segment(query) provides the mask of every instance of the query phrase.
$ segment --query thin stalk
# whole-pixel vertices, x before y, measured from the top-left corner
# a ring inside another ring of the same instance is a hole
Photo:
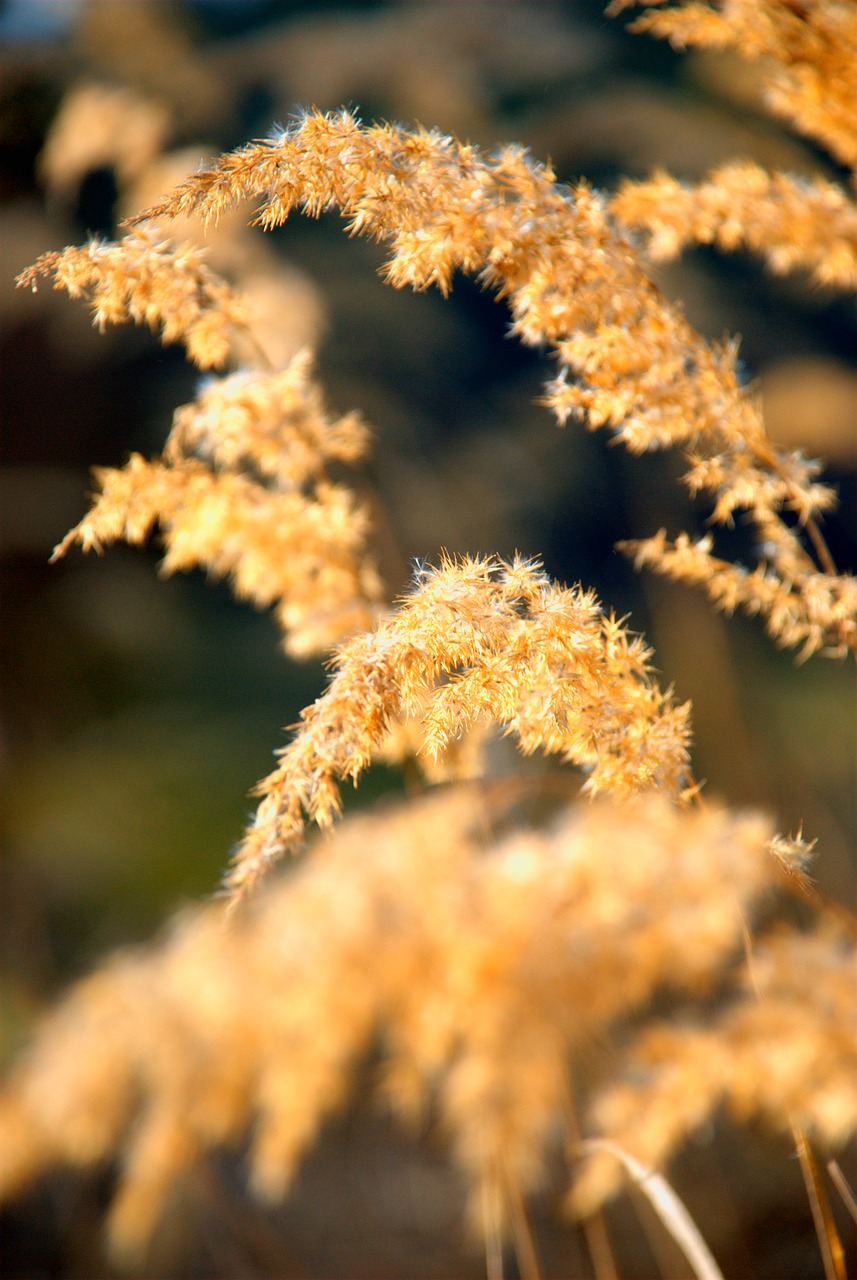
[[[723,1274],[683,1203],[661,1174],[641,1163],[615,1143],[600,1139],[587,1139],[580,1145],[583,1151],[602,1150],[616,1157],[649,1201],[663,1225],[682,1250],[698,1280],[724,1280]]]

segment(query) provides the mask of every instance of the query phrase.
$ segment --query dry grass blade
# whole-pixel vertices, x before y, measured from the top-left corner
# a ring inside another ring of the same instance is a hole
[[[831,1159],[827,1165],[828,1172],[838,1191],[852,1219],[857,1223],[857,1200],[842,1172],[841,1168],[836,1160]]]
[[[845,1255],[816,1162],[804,1133],[797,1125],[793,1124],[794,1139],[811,1208],[827,1280],[846,1280]]]
[[[693,1268],[697,1280],[725,1280],[722,1273],[686,1208],[662,1175],[641,1163],[615,1143],[608,1140],[590,1139],[580,1144],[583,1152],[601,1150],[616,1157],[652,1205],[661,1222],[679,1246]]]

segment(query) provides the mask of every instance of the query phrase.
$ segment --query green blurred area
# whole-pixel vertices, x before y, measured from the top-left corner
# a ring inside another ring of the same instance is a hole
[[[40,1006],[111,947],[147,938],[180,902],[212,893],[251,809],[250,789],[267,771],[288,727],[325,686],[322,664],[297,664],[283,656],[273,624],[198,575],[161,581],[155,552],[113,549],[100,559],[76,551],[48,566],[51,547],[85,510],[90,465],[120,465],[130,450],[156,454],[169,428],[172,409],[193,396],[197,377],[176,352],[129,328],[98,336],[79,302],[14,294],[11,278],[41,252],[115,230],[116,175],[88,173],[64,199],[44,195],[36,163],[59,103],[81,79],[101,79],[165,98],[172,117],[170,144],[210,153],[264,134],[301,105],[357,105],[364,116],[436,125],[487,147],[514,140],[553,162],[562,180],[585,175],[604,186],[662,165],[689,179],[738,154],[783,167],[838,176],[827,160],[757,110],[743,66],[713,55],[680,57],[650,40],[630,37],[591,3],[374,5],[137,3],[171,60],[188,72],[170,82],[121,38],[128,6],[103,2],[71,7],[62,33],[37,40],[7,39],[0,53],[0,300],[2,368],[4,909],[3,999],[0,1024],[8,1052]],[[583,582],[652,642],[663,679],[694,704],[697,773],[713,796],[773,811],[781,828],[818,837],[817,882],[850,905],[855,879],[855,686],[853,665],[817,658],[803,666],[773,648],[758,623],[717,616],[700,596],[635,574],[613,544],[666,527],[699,531],[703,520],[676,484],[672,457],[630,458],[604,436],[556,426],[536,401],[551,365],[509,337],[506,311],[469,280],[459,280],[450,300],[395,292],[379,281],[380,249],[345,237],[338,216],[294,221],[268,239],[278,255],[313,281],[328,316],[319,351],[319,374],[334,410],[362,409],[377,433],[375,456],[360,485],[379,494],[384,514],[382,561],[393,593],[403,589],[408,559],[452,551],[538,554],[557,579]],[[755,261],[700,252],[660,274],[660,284],[707,337],[740,332],[748,379],[816,363],[804,433],[807,452],[829,452],[843,501],[827,530],[840,569],[855,567],[853,426],[825,409],[828,379],[853,377],[856,326],[850,305],[799,280],[773,280]],[[378,768],[361,785],[358,804],[402,783],[397,775]]]

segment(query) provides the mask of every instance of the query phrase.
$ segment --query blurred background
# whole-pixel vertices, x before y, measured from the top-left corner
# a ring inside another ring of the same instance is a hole
[[[36,295],[13,289],[14,276],[44,251],[115,233],[118,222],[217,153],[268,133],[304,106],[353,108],[364,118],[431,125],[487,148],[519,141],[569,181],[581,175],[609,190],[622,175],[645,177],[658,165],[691,180],[726,159],[749,155],[766,166],[842,179],[827,158],[761,113],[752,68],[724,53],[678,55],[604,17],[600,3],[289,3],[284,0],[9,0],[0,6],[0,351],[2,578],[3,953],[0,1016],[7,1057],[57,992],[112,947],[146,939],[178,904],[211,893],[253,805],[248,795],[300,711],[322,689],[323,667],[286,660],[272,624],[199,575],[159,579],[157,548],[85,557],[77,550],[50,566],[51,548],[86,510],[92,465],[121,465],[130,451],[158,453],[176,407],[194,397],[198,376],[180,354],[130,326],[94,332],[85,307],[44,286]],[[657,669],[694,708],[696,771],[710,794],[775,812],[780,828],[818,837],[817,883],[845,903],[854,897],[854,666],[816,658],[803,667],[774,649],[757,623],[717,616],[700,595],[634,573],[613,544],[660,528],[701,530],[703,519],[674,481],[681,467],[669,455],[635,460],[575,425],[560,431],[537,402],[550,362],[509,338],[507,312],[469,279],[458,278],[451,298],[394,291],[379,281],[380,248],[344,235],[339,215],[299,219],[268,236],[246,227],[244,209],[211,235],[212,264],[251,293],[266,346],[279,360],[311,344],[332,411],[361,410],[376,431],[375,457],[358,482],[377,512],[381,563],[392,594],[404,587],[411,557],[437,558],[439,551],[539,555],[554,578],[589,585],[655,647]],[[823,458],[843,500],[825,530],[839,569],[855,569],[855,322],[852,303],[798,279],[774,279],[750,258],[700,250],[657,276],[705,336],[741,335],[745,374],[763,394],[772,436]],[[60,1259],[59,1247],[20,1274],[95,1274],[94,1253]],[[396,776],[377,770],[359,798],[401,785]],[[239,1274],[293,1273],[270,1259]]]

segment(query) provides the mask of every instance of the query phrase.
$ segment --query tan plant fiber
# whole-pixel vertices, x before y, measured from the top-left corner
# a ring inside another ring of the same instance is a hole
[[[641,1007],[662,988],[694,999],[716,987],[741,950],[742,930],[777,882],[767,823],[758,816],[681,810],[655,795],[629,810],[606,799],[562,810],[546,830],[513,829],[493,839],[477,788],[454,787],[423,800],[348,819],[332,838],[315,841],[310,859],[225,918],[223,906],[202,907],[178,917],[164,939],[145,950],[119,956],[77,986],[46,1022],[0,1100],[0,1196],[7,1197],[56,1161],[89,1167],[122,1151],[122,1173],[108,1223],[113,1247],[124,1256],[139,1251],[154,1230],[173,1184],[211,1149],[252,1136],[249,1160],[254,1187],[266,1198],[283,1195],[324,1117],[346,1099],[354,1063],[381,1037],[383,1093],[403,1118],[420,1114],[433,1099],[470,1192],[474,1221],[487,1189],[508,1217],[508,1182],[527,1193],[543,1180],[547,1155],[561,1138],[573,1056],[617,1019]],[[806,1028],[807,1051],[828,1057],[828,1075],[803,1090],[802,1112],[839,1141],[854,1125],[854,1099],[829,1085],[850,1061],[851,1048],[836,1031],[841,1011],[832,992]],[[745,999],[743,1042],[783,1048],[803,1005],[800,967],[757,1025]],[[712,1088],[732,1088],[746,1076],[724,1044],[711,1066]],[[670,1095],[670,1114],[683,1116],[696,1092],[692,1076]],[[658,1152],[662,1159],[688,1132],[680,1122]],[[774,1099],[765,1117],[781,1130],[786,1116]],[[698,1121],[714,1102],[706,1093],[694,1113]]]
[[[493,159],[436,132],[364,125],[346,111],[334,115],[311,112],[271,140],[239,149],[188,180],[132,222],[196,215],[209,222],[245,199],[261,199],[256,220],[265,228],[279,226],[295,208],[311,214],[338,207],[354,232],[368,234],[390,246],[386,275],[393,285],[449,290],[455,269],[476,273],[510,304],[514,331],[526,342],[552,346],[561,363],[545,397],[561,422],[579,415],[593,428],[607,426],[634,452],[680,444],[691,465],[684,479],[691,492],[712,502],[711,523],[731,526],[738,514],[754,525],[760,559],[748,572],[699,555],[691,565],[681,546],[656,538],[628,545],[646,563],[677,578],[702,584],[715,601],[759,613],[778,642],[800,647],[803,657],[824,648],[840,652],[857,647],[857,594],[850,576],[836,574],[816,522],[835,502],[834,492],[816,479],[821,466],[795,451],[778,450],[767,437],[757,400],[739,385],[734,344],[711,346],[655,288],[619,224],[643,223],[654,238],[656,257],[691,239],[762,248],[780,271],[811,264],[818,275],[840,286],[852,282],[856,257],[854,199],[828,183],[813,187],[744,166],[726,168],[681,201],[666,199],[673,189],[625,187],[615,204],[582,183],[568,190],[519,149],[507,148]],[[195,280],[184,303],[163,297],[156,261],[172,254],[150,231],[148,242],[133,234],[124,244],[46,255],[20,279],[26,285],[45,273],[76,292],[91,287],[97,322],[133,317],[162,325],[166,305],[180,312],[164,331],[165,341],[187,334],[192,357],[206,367],[226,357],[225,331],[236,322],[233,303]],[[736,574],[767,586],[753,600],[734,587]],[[836,27],[820,23],[815,43],[841,36]],[[825,140],[811,112],[806,129]],[[187,277],[190,249],[178,258]],[[819,589],[819,568],[827,577],[826,590]],[[676,10],[652,15],[667,22]]]
[[[308,111],[274,136],[225,155],[139,215],[125,239],[44,254],[18,281],[34,289],[43,278],[90,303],[98,327],[132,320],[183,346],[198,369],[219,369],[176,414],[161,457],[98,470],[95,503],[55,552],[162,537],[166,572],[198,566],[276,617],[291,657],[324,656],[330,676],[258,789],[259,805],[226,873],[230,900],[178,915],[161,941],[107,961],[55,1007],[0,1092],[0,1200],[13,1197],[59,1164],[94,1170],[120,1158],[107,1232],[116,1259],[139,1268],[182,1180],[218,1150],[245,1151],[251,1190],[267,1201],[286,1195],[323,1122],[352,1095],[358,1064],[376,1056],[385,1100],[404,1121],[436,1117],[467,1192],[467,1216],[484,1238],[490,1280],[501,1277],[502,1239],[513,1238],[523,1280],[538,1276],[523,1203],[563,1167],[566,1209],[587,1217],[619,1189],[621,1167],[661,1171],[724,1108],[738,1122],[760,1121],[788,1144],[838,1153],[855,1134],[852,938],[806,874],[807,844],[774,834],[770,819],[702,802],[690,765],[690,708],[656,679],[651,650],[583,585],[559,585],[534,557],[436,553],[396,602],[385,598],[368,511],[341,476],[366,458],[371,436],[359,416],[328,414],[307,352],[280,369],[264,358],[246,298],[211,269],[201,247],[169,241],[162,222],[184,216],[210,221],[248,199],[262,228],[279,227],[292,211],[340,210],[350,230],[385,244],[389,283],[449,292],[456,271],[471,272],[509,304],[513,333],[558,361],[544,396],[558,419],[606,428],[634,454],[675,446],[685,455],[685,487],[705,502],[710,528],[702,538],[664,530],[624,546],[637,562],[703,588],[720,608],[758,614],[775,640],[808,655],[857,652],[857,583],[834,566],[819,525],[836,500],[817,463],[768,440],[757,396],[741,383],[735,342],[707,342],[654,284],[649,265],[695,243],[759,253],[773,270],[808,272],[828,289],[855,282],[854,194],[832,180],[770,174],[744,161],[721,168],[696,187],[659,174],[608,197],[582,182],[568,188],[516,146],[490,156],[432,130],[362,123],[352,113]],[[857,75],[855,8],[821,0],[729,0],[649,7],[637,26],[682,44],[732,48],[757,62],[771,107],[847,166],[857,159],[848,105]],[[568,806],[516,811],[520,778],[491,772],[490,735],[504,734],[523,756],[541,752],[582,775],[581,796]],[[424,779],[484,775],[336,825],[345,781],[357,783],[376,757],[412,764]],[[752,531],[754,564],[731,563],[717,541],[738,521]],[[277,860],[300,852],[277,876],[264,877]]]
[[[422,752],[432,759],[471,726],[487,719],[515,736],[524,754],[545,750],[587,770],[586,791],[625,798],[656,789],[678,801],[689,787],[687,706],[676,706],[650,677],[646,647],[600,610],[592,593],[558,587],[532,562],[461,559],[421,573],[413,591],[371,632],[348,640],[337,655],[336,670],[326,691],[302,715],[303,723],[280,757],[278,768],[258,786],[264,799],[236,855],[227,883],[234,890],[245,890],[278,858],[300,846],[308,819],[328,828],[340,811],[339,781],[356,781],[386,739],[391,723],[417,711],[422,718]]]
[[[726,253],[745,248],[762,256],[772,271],[783,275],[802,270],[809,271],[817,285],[853,290],[857,284],[857,207],[846,191],[829,181],[767,171],[752,161],[741,161],[719,167],[702,183],[695,186],[680,182],[667,173],[657,172],[649,182],[625,182],[611,201],[611,212],[625,229],[645,231],[649,256],[657,263],[672,260],[687,246],[711,243]]]
[[[785,1132],[790,1121],[826,1149],[840,1149],[855,1130],[855,1071],[853,1035],[857,1014],[853,948],[844,934],[825,921],[808,933],[780,929],[755,944],[733,997],[706,1026],[694,1019],[681,1024],[650,1023],[629,1050],[625,1066],[626,1080],[607,1087],[596,1102],[593,1118],[598,1128],[638,1158],[657,1167],[705,1124],[722,1100],[741,1123],[759,1119]],[[570,1202],[575,1212],[588,1214],[621,1184],[614,1161],[598,1157],[590,1160],[576,1183]]]
[[[196,215],[210,221],[243,200],[258,200],[256,221],[265,228],[279,226],[294,208],[313,215],[338,207],[353,233],[368,234],[389,246],[385,277],[396,286],[450,288],[456,269],[476,274],[510,305],[514,331],[527,343],[549,345],[560,359],[560,373],[549,384],[545,400],[561,422],[580,415],[592,429],[607,425],[633,453],[680,444],[692,466],[684,479],[692,493],[705,495],[713,504],[712,522],[730,526],[739,512],[755,524],[762,557],[756,571],[773,583],[776,597],[756,602],[772,634],[783,644],[800,645],[805,656],[825,646],[841,651],[857,646],[856,597],[851,579],[834,573],[815,524],[835,502],[835,494],[817,479],[819,464],[776,448],[767,437],[758,404],[739,384],[734,344],[714,346],[704,341],[652,283],[611,212],[610,202],[583,182],[568,190],[556,183],[551,170],[511,147],[491,158],[438,133],[382,125],[364,126],[345,110],[337,114],[311,113],[269,141],[253,144],[223,157],[214,168],[197,174],[132,222]],[[830,578],[831,606],[826,609],[813,588],[814,561],[798,534],[803,525]],[[839,251],[854,231],[853,202],[843,195]],[[720,588],[719,568],[712,564],[703,583],[716,597]],[[812,252],[809,248],[787,259],[796,265]],[[658,561],[658,545],[649,544],[647,561]],[[797,517],[797,532],[784,515]]]
[[[726,253],[743,248],[761,255],[774,273],[810,272],[818,285],[852,291],[857,283],[857,205],[854,198],[857,158],[857,11],[853,4],[828,0],[756,3],[751,0],[648,5],[630,28],[668,39],[677,48],[731,49],[756,66],[763,105],[821,146],[851,171],[851,191],[823,176],[770,173],[745,159],[721,166],[695,186],[658,172],[647,182],[625,181],[610,202],[610,211],[628,235],[645,234],[648,254],[655,262],[669,260],[690,244],[713,244]],[[835,650],[853,649],[857,593],[852,577],[836,574],[814,519],[828,503],[823,495],[817,508],[786,492],[754,462],[742,478],[725,453],[718,457],[694,447],[687,481],[692,493],[717,493],[712,522],[732,522],[734,512],[746,510],[756,525],[762,558],[754,568],[732,565],[713,554],[710,536],[693,542],[685,534],[671,542],[664,532],[625,546],[637,561],[679,581],[702,586],[713,601],[728,612],[740,608],[764,617],[769,633],[784,645],[799,647],[804,657],[832,643]],[[791,530],[770,516],[780,502],[795,513],[812,541],[816,560],[809,558]],[[790,462],[803,472],[797,486],[812,489],[815,466],[792,453]],[[615,0],[608,11],[615,14],[632,7],[632,0]]]
[[[857,93],[857,14],[849,0],[734,0],[705,0],[667,5],[659,0],[638,6],[646,11],[634,21],[632,29],[666,38],[680,51],[690,46],[734,50],[756,63],[764,105],[775,114],[785,118],[796,130],[820,142],[841,163],[853,169],[857,161],[857,145],[853,117]],[[636,0],[613,0],[607,12],[616,14],[635,5]]]
[[[196,401],[178,408],[161,460],[149,462],[134,453],[122,469],[98,468],[95,473],[100,492],[88,514],[55,549],[58,558],[76,541],[86,550],[99,549],[121,538],[134,546],[145,542],[158,523],[167,549],[162,568],[167,573],[199,567],[216,577],[229,576],[236,595],[262,608],[274,607],[286,650],[296,658],[326,653],[351,633],[369,628],[380,609],[382,588],[368,548],[368,517],[347,487],[328,478],[331,463],[355,464],[366,454],[369,430],[355,414],[332,421],[327,414],[306,352],[280,372],[242,371],[204,384]]]
[[[189,359],[203,369],[222,367],[230,351],[232,329],[246,327],[249,317],[243,299],[206,266],[204,251],[191,243],[174,244],[151,228],[130,236],[121,244],[92,241],[87,246],[46,253],[17,279],[20,287],[37,288],[40,277],[54,278],[54,287],[66,289],[70,296],[88,299],[95,323],[102,331],[107,324],[123,323],[129,319],[160,332],[163,343],[180,342],[186,347]]]

